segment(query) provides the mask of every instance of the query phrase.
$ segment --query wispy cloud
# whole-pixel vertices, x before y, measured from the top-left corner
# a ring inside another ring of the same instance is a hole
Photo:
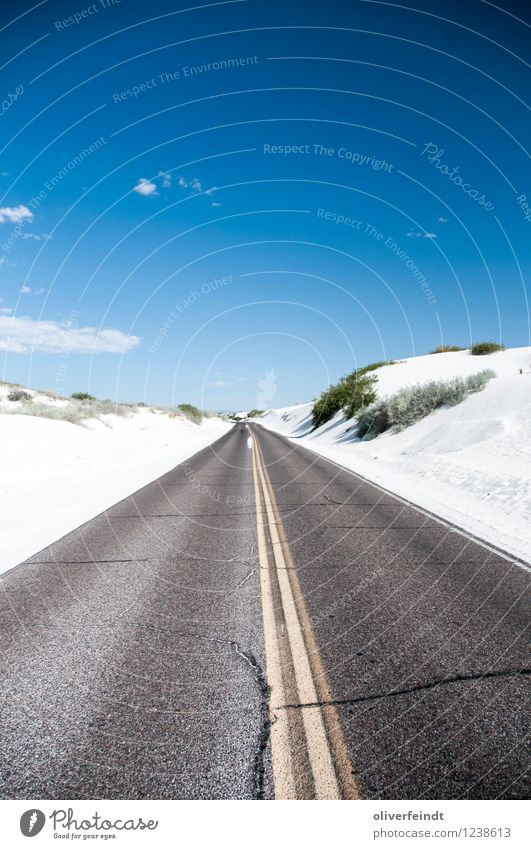
[[[51,237],[49,234],[45,233],[40,234],[28,232],[24,232],[20,234],[21,238],[25,240],[44,241],[50,239]]]
[[[33,214],[25,205],[20,205],[17,207],[6,207],[0,208],[0,223],[10,222],[13,223],[19,223],[26,220],[30,221],[33,220]]]
[[[28,285],[23,285],[19,291],[23,294],[28,294],[39,295],[44,293],[45,289],[43,288],[33,289]]]
[[[49,353],[119,353],[127,353],[138,345],[140,341],[139,337],[128,335],[117,329],[99,329],[91,327],[78,328],[70,321],[45,321],[35,320],[29,317],[19,317],[0,315],[0,350],[16,353],[27,353],[33,351]]]
[[[158,194],[157,187],[155,183],[145,178],[140,178],[137,184],[132,190],[142,196],[153,196]]]
[[[203,193],[208,196],[211,196],[216,190],[215,186],[205,189],[203,188],[203,184],[199,179],[195,177],[191,179],[187,179],[182,176],[178,178],[178,184],[182,189],[191,190],[194,194]]]
[[[171,172],[160,171],[157,176],[151,179],[144,178],[140,178],[133,190],[137,193],[143,196],[154,196],[159,194],[159,187],[167,190],[172,188],[174,182]],[[204,188],[200,179],[196,177],[192,178],[186,178],[183,176],[176,177],[176,185],[181,189],[190,191],[193,194],[203,194],[210,196],[216,191],[216,187]]]
[[[188,180],[181,176],[178,179],[178,184],[180,188],[187,189],[191,189],[196,192],[202,192],[202,183],[196,178],[191,179],[193,180]]]
[[[407,233],[407,237],[420,238],[436,239],[438,234],[431,232],[427,232],[411,231]]]
[[[438,217],[438,222],[443,223],[447,223],[448,219],[447,219],[444,217]]]

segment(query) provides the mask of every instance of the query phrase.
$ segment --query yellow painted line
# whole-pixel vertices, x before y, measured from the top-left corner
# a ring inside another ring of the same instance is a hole
[[[264,528],[264,520],[260,504],[259,481],[256,464],[256,455],[253,438],[253,466],[254,488],[257,517],[258,549],[259,557],[263,623],[264,628],[267,674],[267,678],[271,691],[271,704],[285,704],[285,695],[282,678],[282,671],[275,618],[269,566]],[[289,738],[289,725],[286,710],[275,714],[271,707],[271,748],[276,799],[297,799]]]
[[[333,697],[309,615],[307,611],[297,573],[288,544],[271,483],[268,481],[271,501],[277,524],[278,533],[282,546],[288,574],[311,666],[320,704],[319,708],[305,708],[309,710],[321,709],[334,758],[334,762],[342,793],[342,799],[361,799],[362,795],[354,774],[353,768],[337,708],[331,704]]]
[[[325,675],[320,659],[316,662],[318,652],[297,580],[290,580],[290,574],[294,576],[293,567],[271,485],[264,467],[256,438],[254,438],[253,465],[257,511],[260,505],[259,477],[269,533],[272,545],[274,562],[295,677],[295,683],[299,703],[316,705],[301,710],[307,753],[312,772],[316,799],[360,798],[352,774],[352,768],[335,708],[319,706],[325,684]],[[262,595],[267,664],[269,677],[268,643],[275,643],[276,649],[274,663],[280,663],[270,576],[270,568],[265,540],[265,519],[257,514],[259,546],[263,546],[264,561],[268,579],[262,582]],[[291,745],[288,724],[282,724],[283,734],[272,738],[273,768],[276,798],[298,798],[279,795],[284,791],[277,787],[277,775],[275,765],[281,758],[280,748]],[[279,719],[288,712],[279,708],[284,704],[284,687],[272,685],[271,712]],[[322,678],[320,692],[316,684],[307,646],[309,634],[314,666]],[[297,776],[292,774],[292,788],[298,787]],[[273,668],[273,674],[281,676],[282,669]],[[281,787],[284,776],[280,775]],[[264,606],[264,595],[268,597]]]

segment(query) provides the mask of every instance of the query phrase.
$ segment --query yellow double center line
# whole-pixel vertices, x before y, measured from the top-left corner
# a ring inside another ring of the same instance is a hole
[[[271,740],[273,774],[276,799],[335,799],[360,797],[336,708],[326,703],[331,701],[331,694],[287,542],[273,491],[256,437],[252,435],[253,464],[264,632],[268,682],[270,686]]]

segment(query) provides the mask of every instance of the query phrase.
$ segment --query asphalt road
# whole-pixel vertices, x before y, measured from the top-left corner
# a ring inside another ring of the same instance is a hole
[[[258,426],[238,425],[213,445],[28,560],[3,577],[0,613],[2,660],[0,791],[2,798],[267,798],[279,795],[284,762],[297,797],[336,795],[386,799],[526,798],[526,709],[528,702],[528,571],[348,472]],[[272,605],[265,604],[266,579]]]

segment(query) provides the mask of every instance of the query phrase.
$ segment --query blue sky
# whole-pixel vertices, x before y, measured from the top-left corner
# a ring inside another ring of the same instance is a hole
[[[99,0],[8,4],[1,11],[3,51],[0,165],[0,349],[3,379],[66,393],[85,388],[100,397],[168,404],[190,401],[214,410],[289,404],[309,399],[342,374],[369,361],[426,353],[438,344],[500,338],[508,346],[529,345],[529,312],[524,283],[528,274],[531,191],[526,146],[529,130],[526,90],[528,26],[524,2],[419,3],[417,9],[386,2],[234,2],[207,4]]]

